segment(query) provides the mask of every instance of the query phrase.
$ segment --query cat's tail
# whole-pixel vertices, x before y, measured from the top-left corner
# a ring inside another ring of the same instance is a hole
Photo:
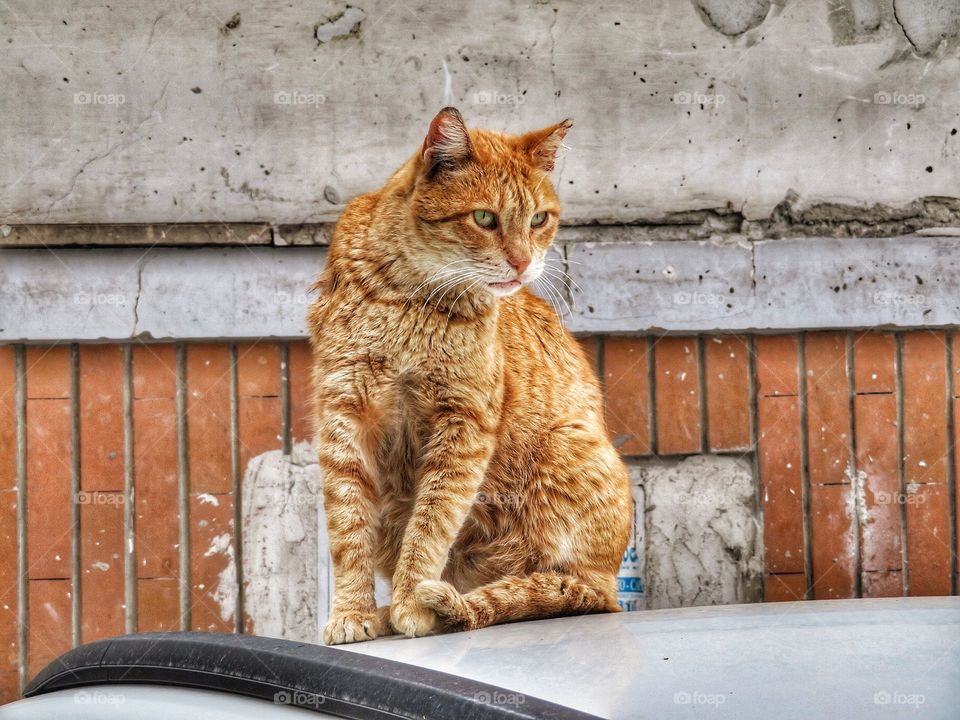
[[[415,597],[420,604],[435,611],[447,630],[472,630],[503,622],[582,614],[620,611],[616,599],[616,582],[614,576],[602,576],[591,582],[572,575],[550,572],[537,572],[526,576],[507,576],[463,594],[446,581],[428,580],[420,582],[415,591]]]

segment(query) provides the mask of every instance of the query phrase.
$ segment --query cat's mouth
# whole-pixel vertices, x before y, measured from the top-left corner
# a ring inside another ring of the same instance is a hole
[[[511,294],[521,287],[522,283],[517,279],[500,282],[491,282],[487,283],[488,287],[496,293],[494,294],[503,295]]]

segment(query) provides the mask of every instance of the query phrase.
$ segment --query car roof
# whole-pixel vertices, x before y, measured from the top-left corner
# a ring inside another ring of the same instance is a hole
[[[504,625],[473,632],[433,636],[414,640],[393,637],[344,647],[353,652],[387,658],[477,680],[508,689],[510,694],[537,697],[607,718],[659,718],[697,716],[748,718],[791,717],[894,717],[922,708],[924,717],[957,717],[960,700],[960,597],[838,600],[703,607],[584,616]]]
[[[702,716],[743,718],[841,716],[845,718],[898,717],[922,708],[924,718],[955,717],[960,701],[960,597],[820,601],[692,608],[574,617],[501,625],[477,631],[410,639],[394,637],[334,648],[259,637],[197,633],[155,633],[134,635],[80,646],[53,662],[25,690],[28,696],[99,685],[167,685],[231,693],[275,701],[278,694],[315,701],[291,704],[338,717],[462,719],[501,718],[661,718]]]

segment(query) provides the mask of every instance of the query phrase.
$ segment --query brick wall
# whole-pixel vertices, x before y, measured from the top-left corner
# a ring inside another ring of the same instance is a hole
[[[245,466],[253,456],[308,438],[308,353],[306,342],[0,346],[0,614],[0,699],[17,697],[21,682],[70,645],[136,630],[190,629],[222,631],[254,630],[244,611],[238,494]],[[957,339],[952,333],[918,331],[899,333],[814,332],[781,336],[587,337],[580,340],[605,384],[608,427],[627,460],[712,453],[752,457],[765,538],[764,595],[769,600],[956,593],[955,407],[960,390],[953,358]]]

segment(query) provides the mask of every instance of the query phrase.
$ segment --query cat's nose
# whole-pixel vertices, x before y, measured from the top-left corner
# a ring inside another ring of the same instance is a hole
[[[518,276],[522,275],[524,271],[528,268],[532,261],[532,257],[528,256],[527,257],[518,259],[512,259],[508,260],[509,264],[514,268]]]

